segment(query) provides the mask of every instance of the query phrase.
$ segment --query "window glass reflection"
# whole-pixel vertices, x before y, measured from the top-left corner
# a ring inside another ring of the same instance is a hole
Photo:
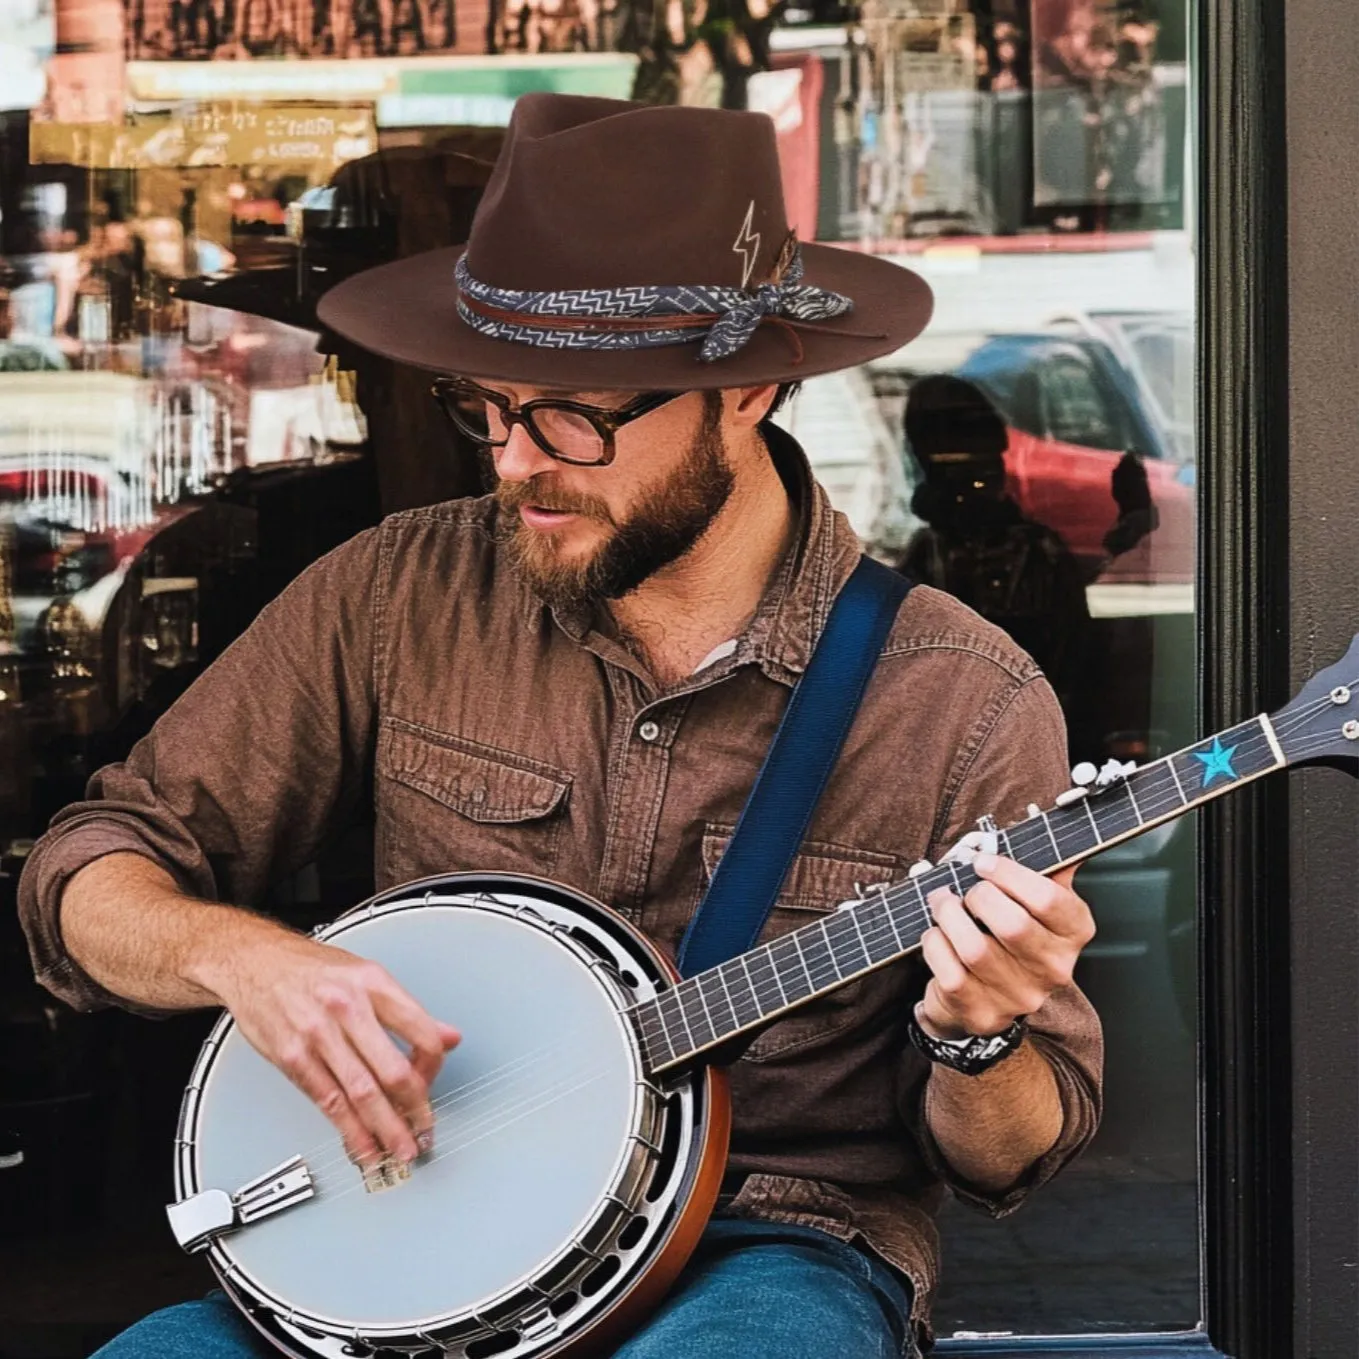
[[[474,490],[479,469],[427,401],[428,376],[379,368],[315,335],[315,303],[334,279],[393,256],[461,240],[514,98],[528,89],[748,104],[775,119],[789,210],[801,236],[894,255],[926,276],[936,295],[935,321],[919,342],[868,368],[811,379],[782,419],[870,552],[978,609],[1036,656],[1066,712],[1073,760],[1153,760],[1193,738],[1195,504],[1193,259],[1185,226],[1189,84],[1184,0],[868,0],[853,23],[837,4],[743,5],[427,1],[0,0],[0,875],[11,885],[31,840],[106,759],[117,758],[296,571],[382,513]],[[1108,1114],[1095,1148],[1015,1217],[994,1223],[948,1204],[939,1332],[1027,1329],[1049,1334],[1193,1327],[1199,1320],[1193,1039],[1195,910],[1193,825],[1179,821],[1101,855],[1079,879],[1101,925],[1079,977],[1106,1023]],[[207,1284],[164,1240],[165,1144],[198,1031],[54,1011],[32,985],[16,931],[0,925],[0,1133],[37,1148],[22,1178],[0,1172],[0,1261],[63,1293],[42,1306],[69,1315],[111,1250],[145,1263],[146,1294],[102,1305],[87,1327],[44,1332],[53,1359],[83,1354],[132,1318]],[[279,890],[284,914],[322,919],[354,901],[366,866],[360,853]],[[43,1223],[14,1246],[6,1222]]]

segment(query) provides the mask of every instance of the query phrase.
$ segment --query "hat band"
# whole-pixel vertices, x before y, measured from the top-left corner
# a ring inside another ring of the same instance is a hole
[[[706,331],[698,358],[711,363],[742,350],[763,320],[770,319],[790,327],[839,317],[854,309],[851,298],[801,282],[805,269],[796,240],[790,236],[776,280],[748,289],[717,285],[648,285],[603,289],[535,291],[506,289],[483,283],[472,276],[464,253],[456,265],[459,315],[469,326],[488,337],[541,347],[586,350],[628,350],[693,341],[696,331]]]

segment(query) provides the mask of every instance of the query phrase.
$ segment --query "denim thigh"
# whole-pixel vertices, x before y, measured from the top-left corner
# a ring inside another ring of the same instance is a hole
[[[710,1222],[694,1254],[658,1312],[614,1354],[614,1359],[826,1359],[912,1359],[916,1354],[909,1321],[911,1302],[909,1285],[872,1257],[828,1234],[805,1227],[728,1219]],[[155,1312],[110,1341],[91,1359],[276,1359],[277,1352],[255,1331],[223,1293]]]
[[[730,1219],[710,1222],[695,1253],[657,1313],[613,1355],[613,1359],[821,1359],[913,1359],[917,1354],[910,1323],[910,1285],[870,1255],[824,1232],[806,1227]]]
[[[224,1293],[215,1291],[204,1298],[170,1307],[150,1315],[117,1336],[90,1359],[278,1359],[279,1352],[259,1335]]]

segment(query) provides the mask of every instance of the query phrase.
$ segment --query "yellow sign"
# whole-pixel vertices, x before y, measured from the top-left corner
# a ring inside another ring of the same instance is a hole
[[[369,105],[252,105],[218,104],[175,115],[135,115],[128,125],[44,122],[34,121],[30,126],[30,158],[33,163],[65,163],[101,169],[192,168],[296,163],[328,170],[377,150],[377,139],[373,108]]]

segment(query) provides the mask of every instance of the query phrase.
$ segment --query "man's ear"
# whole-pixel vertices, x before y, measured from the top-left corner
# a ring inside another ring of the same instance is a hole
[[[778,390],[777,384],[767,384],[759,386],[734,389],[729,393],[728,406],[728,415],[738,423],[752,428],[760,424],[767,416],[776,398]]]

